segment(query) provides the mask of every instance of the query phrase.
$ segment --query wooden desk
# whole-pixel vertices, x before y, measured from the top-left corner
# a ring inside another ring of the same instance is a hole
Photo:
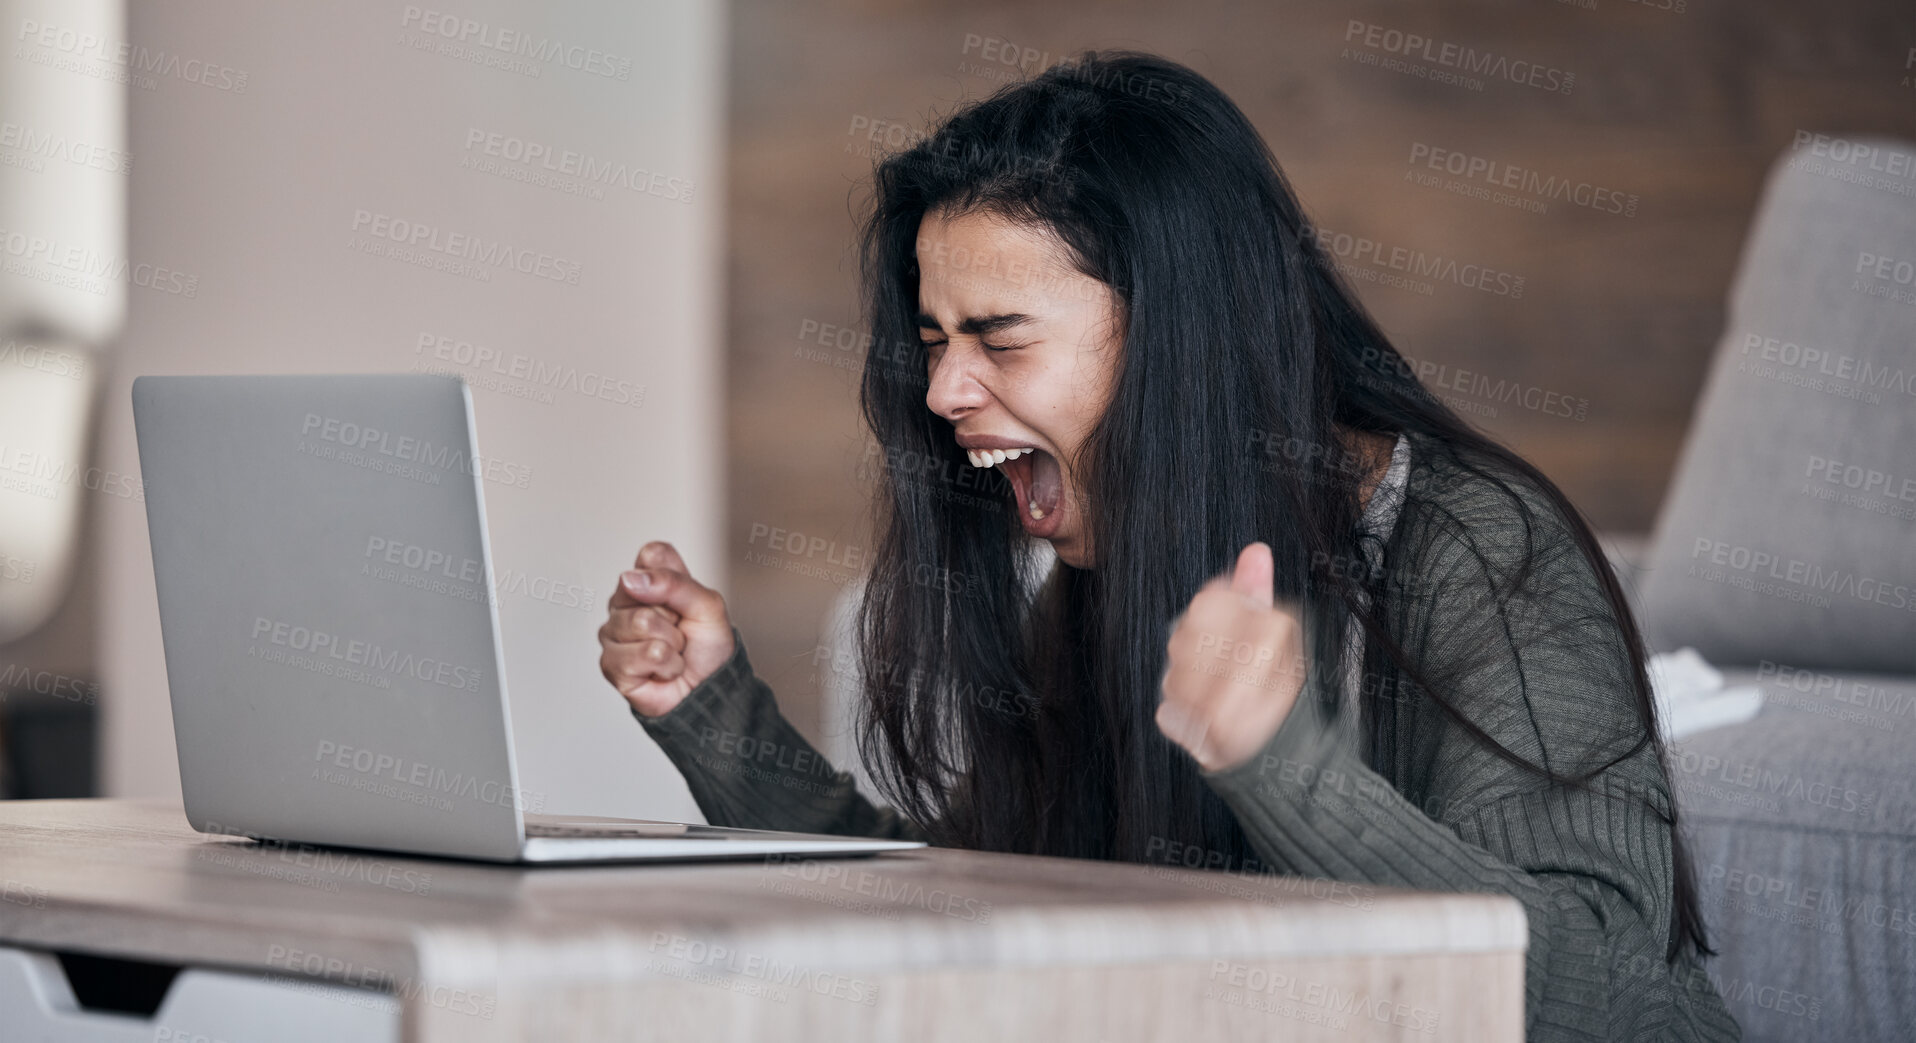
[[[570,1040],[1026,1040],[1067,1041],[1281,1039],[1520,1040],[1522,1032],[1524,917],[1516,901],[1498,896],[1398,892],[1325,882],[933,849],[861,860],[521,869],[313,848],[280,848],[193,833],[176,806],[116,801],[0,802],[0,945],[133,957],[176,964],[317,977],[398,992],[408,1041]]]

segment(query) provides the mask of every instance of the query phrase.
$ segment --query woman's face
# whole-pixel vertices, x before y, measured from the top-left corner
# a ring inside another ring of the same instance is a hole
[[[1017,513],[1027,533],[1049,541],[1066,564],[1088,569],[1092,559],[1078,453],[1109,402],[1123,337],[1118,300],[1106,285],[1075,270],[1066,247],[1046,230],[980,212],[953,216],[935,211],[923,218],[918,233],[920,336],[928,351],[928,407],[952,423],[957,440],[977,466],[1001,469],[1014,489]]]

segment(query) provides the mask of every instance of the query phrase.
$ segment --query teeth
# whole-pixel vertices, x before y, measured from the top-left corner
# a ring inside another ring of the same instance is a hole
[[[1045,516],[1044,511],[1034,503],[1029,506],[1028,513],[1033,520],[1042,520]]]
[[[1014,460],[1035,450],[1032,446],[1006,450],[966,450],[967,456],[972,466],[979,468],[989,468],[1010,460]]]

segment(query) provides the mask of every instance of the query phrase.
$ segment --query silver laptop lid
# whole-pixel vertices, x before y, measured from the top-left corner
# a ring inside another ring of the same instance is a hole
[[[189,821],[203,831],[506,860],[517,858],[523,841],[522,796],[516,781],[470,394],[458,379],[426,375],[148,376],[134,380],[132,395],[185,806]]]

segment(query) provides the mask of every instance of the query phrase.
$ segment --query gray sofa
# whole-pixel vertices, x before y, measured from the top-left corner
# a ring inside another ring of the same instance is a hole
[[[1696,734],[1672,746],[1672,774],[1718,956],[1708,968],[1750,1040],[1916,1040],[1916,145],[1871,140],[1794,149],[1773,167],[1730,296],[1727,323],[1654,533],[1634,557],[1627,577],[1653,652],[1693,646],[1734,684],[1758,684],[1765,690],[1765,706],[1753,720]]]

